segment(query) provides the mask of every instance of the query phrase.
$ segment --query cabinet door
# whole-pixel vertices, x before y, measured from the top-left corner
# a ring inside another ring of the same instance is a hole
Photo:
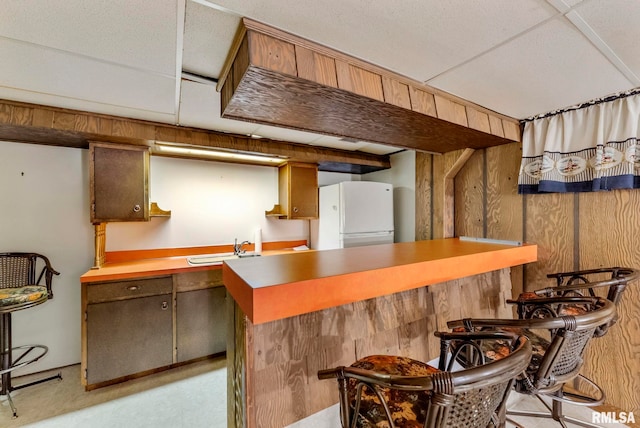
[[[318,218],[318,197],[317,168],[315,165],[295,164],[290,165],[289,202],[289,218],[293,219],[310,218]]]
[[[91,143],[90,148],[91,223],[114,221],[144,221],[149,219],[148,177],[149,173],[149,151],[147,147]]]
[[[182,362],[226,351],[226,322],[225,287],[216,287],[193,291],[177,293],[176,311],[177,337],[177,361]]]
[[[87,339],[87,384],[93,384],[152,369],[169,365],[173,363],[172,294],[87,305],[86,333]]]

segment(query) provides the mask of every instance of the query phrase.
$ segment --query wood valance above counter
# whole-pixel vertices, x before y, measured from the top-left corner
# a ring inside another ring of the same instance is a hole
[[[458,238],[451,238],[331,250],[282,254],[271,257],[226,261],[223,265],[223,282],[242,310],[254,325],[412,289],[424,286],[537,261],[537,246],[533,244],[511,245],[463,241]]]

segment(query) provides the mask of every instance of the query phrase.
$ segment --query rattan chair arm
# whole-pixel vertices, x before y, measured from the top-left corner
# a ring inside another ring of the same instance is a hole
[[[591,284],[604,283],[613,280],[615,285],[615,281],[620,279],[628,282],[636,279],[640,275],[640,271],[633,268],[625,267],[611,267],[609,268],[600,268],[574,271],[553,273],[546,276],[549,278],[556,278],[558,281],[558,285],[561,285],[562,280],[566,278],[577,277],[594,274],[603,273],[611,273],[613,277],[609,280],[590,282]]]
[[[568,301],[580,302],[584,300],[592,303],[597,302],[598,308],[583,314],[572,316],[565,316],[553,318],[513,319],[475,319],[469,318],[450,321],[446,324],[450,328],[463,327],[469,331],[506,328],[529,329],[529,330],[540,329],[554,330],[559,329],[573,329],[573,325],[577,326],[577,330],[583,330],[598,327],[612,320],[616,315],[616,307],[611,301],[598,297],[596,298],[579,298],[535,299],[534,303],[540,300],[550,300],[550,303],[559,301],[563,302],[569,299],[575,299]]]

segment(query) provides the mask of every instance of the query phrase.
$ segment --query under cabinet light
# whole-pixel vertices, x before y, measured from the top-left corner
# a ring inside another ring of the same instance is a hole
[[[189,146],[181,146],[156,142],[155,147],[158,151],[170,154],[199,157],[209,157],[228,161],[249,162],[277,165],[286,161],[287,159],[283,157],[279,157],[271,155],[264,155],[253,153],[248,153],[237,151],[221,149],[213,149]]]

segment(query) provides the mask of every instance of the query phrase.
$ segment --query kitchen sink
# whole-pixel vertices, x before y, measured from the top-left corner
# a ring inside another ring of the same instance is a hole
[[[193,265],[211,265],[222,264],[223,261],[227,260],[236,259],[240,257],[232,253],[222,253],[220,254],[213,254],[205,255],[191,256],[187,257],[188,264]]]
[[[237,255],[233,253],[222,253],[218,254],[211,254],[205,255],[191,256],[187,257],[188,264],[193,265],[215,265],[222,264],[223,261],[241,258],[256,257],[260,256],[260,254],[250,253],[244,253]]]

